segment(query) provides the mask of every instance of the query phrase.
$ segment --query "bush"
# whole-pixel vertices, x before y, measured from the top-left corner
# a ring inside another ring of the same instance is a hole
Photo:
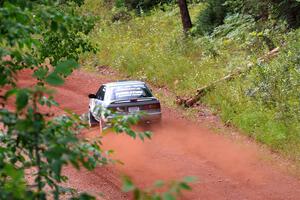
[[[197,18],[195,25],[194,32],[198,34],[203,35],[211,34],[216,27],[223,24],[226,16],[235,15],[245,16],[249,16],[257,22],[266,22],[274,20],[274,26],[283,21],[287,22],[288,28],[298,28],[300,25],[300,2],[295,0],[268,0],[264,1],[254,0],[207,0],[207,5],[206,9],[200,12]]]
[[[300,2],[296,0],[266,0],[262,1],[258,0],[227,0],[224,4],[228,7],[228,11],[232,13],[236,13],[245,14],[253,16],[257,20],[267,20],[271,18],[278,20],[285,20],[290,28],[296,28],[300,26]]]
[[[249,15],[232,14],[234,15],[230,15],[224,19],[224,24],[217,27],[215,29],[212,35],[212,36],[217,37],[225,37],[229,39],[235,39],[245,41],[250,32],[254,31],[256,27],[255,26],[256,24],[254,19]]]
[[[224,6],[225,0],[208,0],[207,3],[207,7],[202,11],[200,13],[197,18],[195,25],[195,33],[202,35],[205,35],[210,34],[213,32],[214,28],[222,24],[224,19],[226,15],[226,7]]]
[[[215,28],[211,36],[215,38],[220,38],[223,40],[234,40],[240,42],[240,46],[247,50],[252,51],[258,52],[263,51],[266,47],[270,51],[280,45],[280,38],[286,31],[286,24],[282,21],[275,24],[271,21],[269,21],[262,23],[258,22],[250,15],[244,15],[238,13],[232,14],[227,16],[224,20],[224,24],[221,25]]]
[[[168,3],[170,3],[174,1],[172,0],[115,0],[115,5],[117,8],[124,7],[128,8],[130,10],[137,10],[139,13],[142,9],[142,11],[146,11],[151,9],[152,8],[157,5]]]
[[[300,123],[300,54],[299,56],[300,48],[300,30],[297,31],[290,33],[287,38],[287,42],[286,46],[282,51],[280,55],[277,59],[273,61],[269,64],[263,64],[258,67],[256,71],[257,77],[254,82],[255,84],[254,92],[254,96],[265,104],[266,106],[276,110],[278,119],[282,120],[286,119],[291,120],[291,118],[297,119]]]
[[[132,18],[131,14],[125,10],[121,10],[117,11],[117,12],[113,14],[112,18],[112,22],[122,21],[126,22],[131,20]]]

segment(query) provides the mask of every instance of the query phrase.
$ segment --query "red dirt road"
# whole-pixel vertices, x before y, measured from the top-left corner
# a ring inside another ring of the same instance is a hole
[[[271,156],[254,143],[244,139],[231,139],[222,135],[215,134],[204,125],[196,122],[190,122],[179,113],[168,108],[163,108],[163,126],[159,128],[154,128],[154,139],[143,142],[111,133],[106,136],[103,141],[105,148],[115,150],[115,157],[121,160],[126,164],[106,167],[98,167],[94,172],[81,171],[79,172],[68,166],[64,171],[70,178],[69,185],[83,191],[95,193],[103,192],[103,199],[117,200],[122,199],[129,199],[129,196],[120,192],[119,174],[125,174],[131,176],[138,185],[144,187],[151,185],[156,180],[161,179],[165,180],[180,179],[186,176],[195,176],[199,179],[193,186],[193,191],[184,193],[182,199],[195,200],[201,199],[210,200],[300,200],[300,182],[298,178],[291,175],[276,164],[270,162]],[[96,75],[80,71],[76,71],[67,81],[65,85],[57,88],[57,99],[63,108],[68,108],[80,114],[87,112],[88,104],[87,94],[96,92],[100,84],[110,80],[102,75]],[[91,138],[98,134],[98,129],[92,129],[82,135]],[[31,85],[29,75],[23,75],[20,84],[25,85]]]

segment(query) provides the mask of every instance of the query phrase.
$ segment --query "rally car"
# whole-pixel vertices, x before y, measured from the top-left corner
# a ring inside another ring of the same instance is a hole
[[[155,97],[153,95],[150,90],[144,82],[138,81],[120,81],[116,82],[112,82],[101,85],[97,92],[94,94],[89,94],[88,96],[90,100],[89,104],[88,118],[90,127],[100,125],[101,130],[102,129],[108,126],[115,115],[130,115],[138,113],[141,113],[141,121],[144,122],[151,123],[160,122],[161,118],[161,108],[160,101]],[[110,110],[111,115],[103,114],[102,110]]]

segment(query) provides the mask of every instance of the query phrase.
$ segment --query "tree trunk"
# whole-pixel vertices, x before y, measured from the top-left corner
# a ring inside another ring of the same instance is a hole
[[[187,33],[188,32],[191,27],[192,29],[192,24],[189,12],[187,5],[187,1],[185,0],[178,0],[178,4],[180,9],[181,16],[183,27],[184,33]]]

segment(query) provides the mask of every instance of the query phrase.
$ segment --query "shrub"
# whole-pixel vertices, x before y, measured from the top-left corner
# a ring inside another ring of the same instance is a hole
[[[300,30],[290,33],[287,38],[287,42],[286,46],[282,51],[280,55],[277,59],[273,61],[269,64],[263,64],[259,65],[256,71],[257,77],[254,81],[255,86],[254,91],[254,97],[262,101],[266,106],[276,110],[277,114],[277,118],[281,119],[281,120],[294,118],[300,121],[300,58],[299,54],[300,50]]]
[[[224,23],[225,17],[231,15],[236,16],[237,13],[241,17],[245,16],[249,16],[253,18],[256,22],[266,22],[274,20],[274,26],[283,21],[287,22],[288,28],[296,28],[300,26],[300,2],[296,0],[268,0],[264,1],[254,0],[208,0],[206,9],[200,12],[196,20],[194,32],[198,34],[203,35],[211,34],[215,28]],[[239,21],[239,19],[235,19]]]
[[[224,24],[217,27],[215,29],[212,35],[212,36],[217,37],[225,37],[229,39],[235,39],[245,41],[248,34],[253,31],[255,30],[255,21],[250,15],[246,15],[235,14],[231,15],[230,15],[224,19]]]
[[[236,13],[245,14],[253,16],[257,20],[268,20],[270,17],[277,20],[285,20],[290,28],[296,28],[300,26],[300,2],[296,0],[266,0],[262,1],[258,0],[227,0],[224,4],[228,7],[228,11],[232,13]]]
[[[202,11],[200,13],[197,18],[195,25],[195,33],[202,35],[205,35],[210,34],[213,32],[214,28],[222,24],[224,19],[226,15],[226,8],[223,4],[225,3],[225,0],[208,0],[207,3],[207,7]]]
[[[139,12],[144,11],[150,10],[152,8],[157,5],[161,4],[170,3],[174,1],[175,0],[115,0],[115,6],[118,8],[125,7],[130,10],[135,10]]]
[[[277,38],[282,36],[286,30],[286,24],[283,22],[278,22],[275,25],[272,21],[268,21],[263,23],[258,22],[250,15],[244,15],[238,13],[232,14],[227,16],[224,20],[224,24],[221,25],[215,28],[211,36],[215,38],[219,38],[238,41],[240,42],[240,46],[247,50],[254,51],[258,52],[264,50],[262,47],[266,47],[269,51],[275,48],[280,45]]]
[[[113,14],[112,18],[112,22],[123,21],[130,21],[132,18],[131,14],[125,10],[121,10],[123,9],[120,10]]]

